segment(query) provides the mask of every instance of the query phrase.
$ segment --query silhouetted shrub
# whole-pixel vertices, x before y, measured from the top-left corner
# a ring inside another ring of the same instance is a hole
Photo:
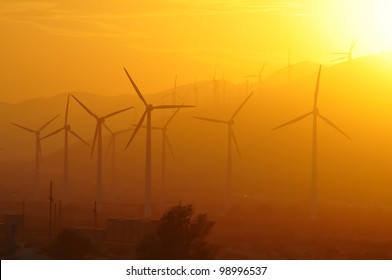
[[[55,259],[62,259],[66,260],[77,259],[82,259],[88,254],[93,252],[93,247],[92,243],[90,239],[74,231],[67,229],[61,231],[58,235],[56,240],[50,246],[47,251],[48,255]]]
[[[213,259],[215,252],[215,248],[205,241],[206,236],[210,233],[213,227],[214,223],[208,220],[206,214],[199,214],[194,217],[194,210],[192,205],[176,206],[169,209],[164,215],[159,222],[156,232],[145,236],[138,245],[136,249],[137,254],[140,259]]]

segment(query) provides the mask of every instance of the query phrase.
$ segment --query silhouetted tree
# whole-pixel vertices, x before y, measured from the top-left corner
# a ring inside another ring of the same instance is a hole
[[[216,249],[205,240],[206,236],[210,233],[213,227],[214,223],[208,220],[206,214],[202,214],[194,215],[194,210],[192,205],[176,206],[169,209],[160,220],[156,230],[153,234],[146,235],[140,242],[136,249],[139,259],[212,259]]]
[[[90,239],[74,231],[67,229],[63,229],[59,234],[56,239],[47,250],[48,255],[55,259],[62,259],[66,260],[77,259],[82,259],[88,254],[93,252],[93,247],[92,243]]]

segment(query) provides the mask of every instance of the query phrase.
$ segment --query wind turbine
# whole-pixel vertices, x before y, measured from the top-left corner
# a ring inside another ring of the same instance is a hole
[[[133,105],[132,107],[128,107],[124,109],[110,113],[101,117],[98,116],[89,109],[78,99],[73,95],[72,96],[90,115],[95,118],[97,123],[96,126],[95,132],[92,149],[91,152],[91,157],[92,157],[94,150],[96,142],[98,142],[97,153],[97,187],[96,200],[101,203],[102,195],[102,126],[107,118],[108,118],[133,108]]]
[[[145,105],[145,110],[136,127],[129,141],[126,146],[126,150],[134,138],[136,134],[142,125],[147,116],[146,135],[146,150],[145,173],[145,203],[144,214],[145,218],[151,218],[151,128],[151,113],[153,110],[178,108],[195,107],[188,105],[165,105],[155,106],[151,104],[148,104],[135,83],[124,66],[124,70],[127,76],[135,90],[138,96]]]
[[[248,78],[258,78],[258,92],[260,92],[262,79],[263,76],[262,75],[267,62],[268,61],[265,61],[261,69],[257,75],[247,75],[243,77]]]
[[[314,97],[313,109],[309,112],[274,128],[271,130],[275,130],[291,124],[301,120],[307,117],[312,115],[313,119],[312,144],[312,156],[311,179],[310,202],[310,220],[316,220],[318,216],[318,206],[317,183],[317,139],[318,117],[347,138],[351,139],[350,137],[327,118],[319,113],[318,104],[317,106],[318,97],[319,85],[321,70],[321,66],[320,64],[318,75],[316,87]]]
[[[213,88],[213,101],[214,103],[218,103],[220,98],[220,94],[219,90],[221,85],[221,80],[216,78],[217,62],[215,65],[214,73],[212,77],[209,75],[207,75],[211,77],[211,81],[207,81],[203,86],[206,86],[212,84]]]
[[[111,136],[109,142],[107,152],[111,151],[111,166],[112,182],[115,187],[116,185],[116,156],[117,136],[124,133],[131,131],[131,129],[125,129],[114,131],[111,129],[104,123],[104,127],[108,130]]]
[[[348,52],[340,52],[332,53],[330,54],[339,55],[344,55],[341,57],[337,58],[331,61],[333,62],[341,60],[345,60],[350,61],[352,60],[352,53],[354,48],[355,48],[357,41],[357,39],[353,39]]]
[[[234,113],[229,120],[223,120],[213,119],[201,117],[194,117],[194,118],[210,122],[226,124],[228,128],[228,135],[227,158],[227,172],[226,177],[227,175],[226,184],[227,184],[226,189],[226,211],[230,210],[231,205],[232,195],[232,143],[234,143],[236,149],[239,157],[241,158],[238,144],[232,127],[234,124],[234,119],[239,112],[248,100],[253,94],[252,92],[241,104]]]
[[[39,185],[40,164],[41,148],[40,135],[41,131],[45,128],[56,119],[59,115],[58,115],[53,118],[40,127],[38,130],[34,130],[11,122],[11,124],[22,129],[35,134],[35,140],[36,138],[35,145],[35,170],[34,168],[35,182],[37,188]]]
[[[177,75],[175,76],[174,85],[172,91],[167,94],[163,96],[163,98],[169,96],[171,96],[172,100],[172,104],[176,104],[177,102],[177,98],[180,98],[177,93]]]
[[[41,140],[45,139],[54,135],[64,130],[64,164],[63,169],[64,167],[63,176],[63,195],[62,200],[64,201],[68,200],[69,196],[69,163],[68,165],[69,159],[69,133],[71,134],[82,142],[86,145],[89,146],[89,144],[84,140],[75,132],[71,129],[71,127],[68,123],[69,102],[70,98],[70,94],[68,94],[65,112],[65,117],[64,126],[57,130],[41,138]]]

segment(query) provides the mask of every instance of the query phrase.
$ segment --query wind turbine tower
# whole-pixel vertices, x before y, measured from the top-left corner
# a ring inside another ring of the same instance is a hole
[[[35,184],[38,189],[39,185],[40,166],[41,148],[41,142],[40,135],[41,131],[45,128],[56,119],[59,115],[58,115],[53,118],[40,127],[38,130],[34,130],[11,122],[11,124],[22,129],[35,134],[35,140],[36,138],[35,145],[35,165],[34,172],[35,180]]]
[[[108,146],[107,153],[111,150],[111,169],[112,181],[114,188],[117,185],[116,166],[117,138],[118,135],[126,133],[131,131],[131,129],[126,129],[114,131],[111,129],[104,123],[104,127],[108,130],[110,134],[110,138]]]
[[[318,216],[318,195],[317,190],[318,186],[317,175],[318,170],[317,167],[317,147],[318,143],[317,139],[318,119],[319,118],[325,122],[347,138],[350,139],[350,137],[327,118],[319,113],[318,104],[318,95],[320,78],[321,70],[321,64],[319,68],[314,98],[313,109],[309,112],[296,118],[292,120],[282,124],[272,129],[275,130],[291,124],[301,120],[308,116],[312,116],[313,121],[312,140],[312,151],[311,172],[311,176],[310,203],[310,220],[317,220]]]

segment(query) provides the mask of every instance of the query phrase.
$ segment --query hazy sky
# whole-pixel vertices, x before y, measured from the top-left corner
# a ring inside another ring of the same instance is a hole
[[[132,90],[121,67],[126,66],[144,93],[151,93],[171,87],[176,73],[180,84],[191,83],[196,79],[201,80],[211,79],[217,62],[217,76],[236,82],[244,81],[243,75],[257,73],[267,59],[266,74],[286,66],[289,47],[292,54],[292,63],[306,60],[327,64],[335,57],[330,52],[347,51],[353,39],[359,38],[353,57],[375,53],[392,48],[392,2],[384,0],[331,0],[327,1],[307,0],[284,1],[244,0],[150,0],[144,1],[122,0],[105,1],[101,0],[49,0],[33,1],[1,0],[0,5],[1,62],[0,67],[0,101],[15,102],[38,96],[48,96],[69,91],[87,91],[105,95],[126,93]]]

